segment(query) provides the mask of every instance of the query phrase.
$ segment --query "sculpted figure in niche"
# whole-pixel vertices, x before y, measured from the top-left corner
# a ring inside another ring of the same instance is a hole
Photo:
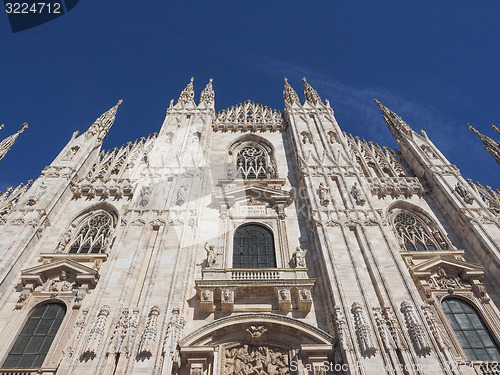
[[[176,205],[180,206],[184,204],[186,199],[187,187],[184,185],[182,185],[179,189],[177,193]]]
[[[459,183],[457,183],[455,187],[455,190],[463,200],[466,204],[472,204],[474,201],[474,199],[471,193],[463,186]]]
[[[294,263],[296,268],[304,268],[306,267],[306,263],[305,256],[307,252],[307,250],[303,250],[298,246],[292,256]]]
[[[366,203],[366,199],[365,199],[361,190],[357,183],[355,182],[352,188],[352,193],[356,203],[357,204],[361,206],[362,206]]]
[[[56,253],[63,253],[71,239],[71,236],[70,231],[66,231],[68,232],[64,233],[56,248]]]
[[[208,242],[206,242],[204,247],[206,251],[207,255],[206,262],[206,267],[208,268],[212,268],[216,266],[217,262],[217,255],[213,245],[208,245]]]
[[[325,186],[323,182],[319,183],[318,194],[320,200],[320,204],[323,206],[328,206],[330,202],[329,196],[330,190],[330,189]]]

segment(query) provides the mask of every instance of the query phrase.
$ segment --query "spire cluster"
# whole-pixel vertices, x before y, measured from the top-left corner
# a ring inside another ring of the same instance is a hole
[[[180,105],[185,106],[190,104],[195,105],[194,99],[195,95],[193,83],[194,81],[194,77],[191,77],[190,81],[184,90],[180,94],[175,105],[178,106]],[[198,103],[198,105],[203,104],[208,107],[214,106],[215,95],[212,84],[213,80],[214,79],[210,78],[209,82],[201,93]]]
[[[304,104],[307,103],[313,106],[319,105],[323,106],[325,105],[317,92],[307,81],[305,77],[303,77],[302,80],[304,84],[304,97],[305,99]],[[285,78],[285,86],[283,92],[284,101],[286,106],[300,105],[301,103],[299,97],[294,89],[290,85],[287,78]],[[329,106],[327,101],[327,107]]]

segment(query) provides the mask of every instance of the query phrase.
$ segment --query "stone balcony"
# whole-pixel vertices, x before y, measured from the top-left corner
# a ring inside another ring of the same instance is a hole
[[[316,280],[308,277],[307,268],[237,269],[226,269],[204,268],[202,272],[202,279],[195,282],[200,302],[201,310],[208,313],[216,311],[228,312],[239,311],[271,311],[276,309],[283,313],[287,313],[293,310],[297,310],[303,313],[309,313],[312,303],[312,297]]]

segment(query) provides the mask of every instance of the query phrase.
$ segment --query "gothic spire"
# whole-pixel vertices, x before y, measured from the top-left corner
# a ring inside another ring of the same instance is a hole
[[[193,85],[194,77],[191,77],[190,81],[186,87],[181,93],[179,96],[176,104],[180,103],[185,105],[193,101],[194,101],[194,92]]]
[[[305,100],[311,104],[315,105],[318,103],[324,104],[323,103],[321,99],[321,98],[315,89],[307,82],[305,77],[303,77],[302,80],[304,83],[304,92]]]
[[[87,139],[97,134],[98,138],[98,141],[101,142],[103,141],[109,131],[115,120],[115,117],[119,106],[124,102],[121,98],[115,106],[110,109],[106,112],[101,115],[89,128],[86,133],[87,133]]]
[[[214,104],[214,100],[215,94],[212,85],[213,80],[214,79],[210,78],[209,82],[201,93],[199,100],[198,105],[202,103],[206,105],[207,107],[215,105]]]
[[[495,141],[489,137],[482,134],[473,127],[472,126],[468,124],[468,128],[477,135],[479,136],[483,144],[485,150],[491,154],[495,159],[500,166],[500,142]],[[500,133],[499,129],[496,126],[492,125],[492,128],[496,131]]]
[[[296,103],[300,105],[300,100],[295,90],[289,85],[287,77],[283,80],[285,81],[285,86],[283,92],[283,94],[285,105],[290,105],[290,106]]]
[[[13,145],[18,136],[22,133],[28,128],[28,124],[26,123],[21,124],[23,125],[21,129],[16,133],[8,137],[2,141],[0,143],[0,162]],[[0,129],[3,128],[3,123],[0,128]]]
[[[402,138],[402,136],[410,136],[412,132],[411,128],[406,122],[402,120],[402,118],[392,111],[383,105],[376,99],[373,100],[378,104],[383,115],[385,121],[389,129],[394,137],[398,140]]]

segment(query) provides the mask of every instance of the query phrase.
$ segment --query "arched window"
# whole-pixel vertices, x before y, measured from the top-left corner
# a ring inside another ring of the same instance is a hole
[[[236,163],[236,174],[237,178],[250,179],[263,179],[268,177],[268,171],[267,154],[265,150],[254,145],[243,147],[238,153]]]
[[[55,303],[49,303],[36,308],[30,316],[10,351],[7,358],[3,364],[3,368],[40,368],[46,356],[65,315],[66,310],[63,305]]]
[[[250,224],[239,227],[234,234],[233,255],[233,268],[276,268],[276,262],[273,235],[270,230],[260,225]]]
[[[469,360],[497,361],[500,360],[500,351],[498,346],[493,339],[490,333],[475,308],[468,303],[460,299],[454,298],[447,298],[442,301],[442,308],[462,347],[466,353]]]
[[[111,217],[104,213],[100,213],[91,216],[83,222],[77,234],[74,238],[69,249],[69,253],[100,253],[105,251],[108,243],[109,237],[113,227],[113,221]]]
[[[397,234],[404,244],[407,251],[433,251],[439,249],[437,245],[433,240],[427,228],[420,219],[407,213],[398,213],[394,219],[394,224]]]

